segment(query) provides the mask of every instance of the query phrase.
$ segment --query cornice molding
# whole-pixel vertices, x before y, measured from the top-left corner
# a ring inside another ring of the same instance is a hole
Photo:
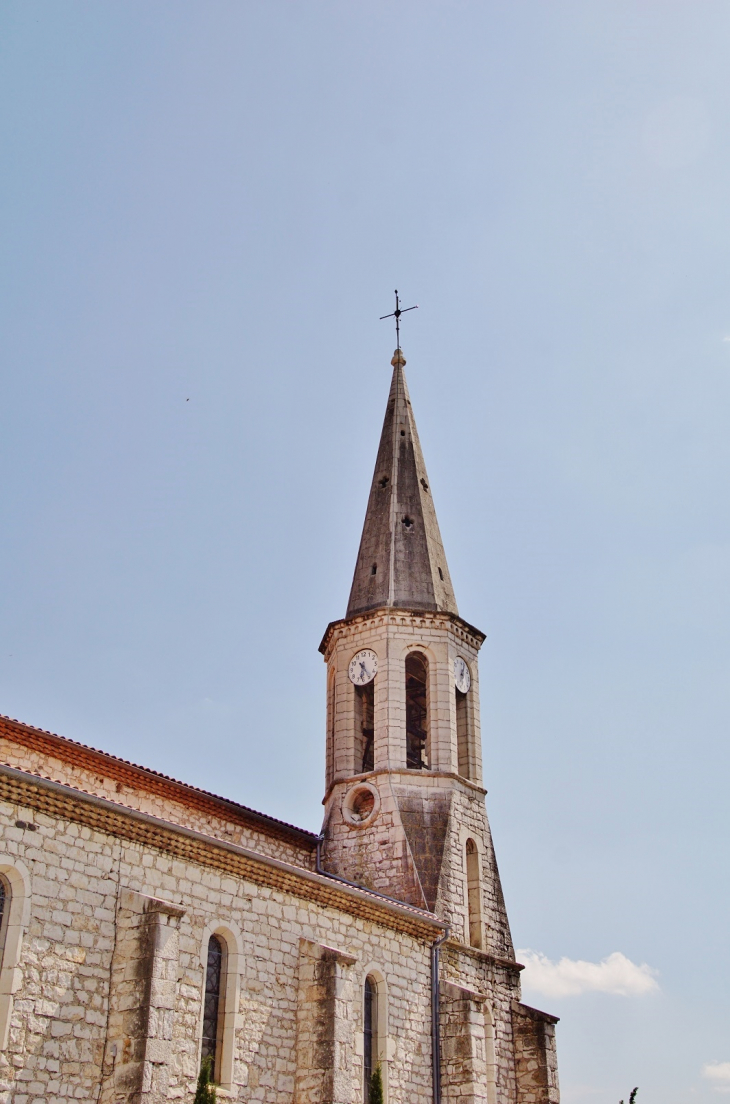
[[[478,651],[486,638],[486,634],[457,615],[441,611],[430,611],[401,609],[396,607],[380,607],[351,617],[330,622],[319,645],[319,651],[328,659],[331,652],[331,647],[341,629],[357,626],[369,622],[382,625],[400,625],[409,624],[414,627],[430,627],[436,624],[447,627],[458,636],[466,640]]]
[[[136,790],[178,802],[187,807],[243,825],[249,828],[313,851],[316,845],[315,834],[219,796],[102,751],[10,718],[0,716],[0,736],[12,742],[75,767],[79,767]]]
[[[391,902],[370,891],[347,886],[310,871],[173,823],[4,764],[0,764],[0,798],[11,803],[34,809],[49,816],[82,824],[92,829],[204,867],[212,868],[244,878],[253,883],[271,888],[408,934],[430,944],[436,932],[444,931],[446,926],[434,916],[408,905]]]

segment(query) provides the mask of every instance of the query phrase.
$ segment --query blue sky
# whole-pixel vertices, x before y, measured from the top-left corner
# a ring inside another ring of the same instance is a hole
[[[730,581],[727,497],[730,381],[730,9],[723,3],[592,2],[445,3],[5,2],[0,5],[1,398],[0,711],[151,766],[314,829],[321,820],[325,670],[316,648],[326,625],[344,613],[390,377],[392,288],[420,307],[403,324],[408,380],[461,613],[489,634],[480,661],[487,799],[517,947],[532,951],[528,1001],[558,1014],[561,1079],[565,1104],[615,1104],[639,1084],[639,1104],[710,1104],[730,1089],[727,833]]]

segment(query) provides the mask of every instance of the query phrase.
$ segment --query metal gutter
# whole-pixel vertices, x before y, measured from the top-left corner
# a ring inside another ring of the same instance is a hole
[[[431,945],[431,1031],[432,1053],[432,1092],[433,1104],[441,1104],[441,1050],[440,1017],[440,947],[449,937],[451,929],[447,926],[445,932]]]

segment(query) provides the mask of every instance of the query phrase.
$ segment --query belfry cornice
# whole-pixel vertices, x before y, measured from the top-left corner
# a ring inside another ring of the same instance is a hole
[[[318,649],[328,659],[335,642],[342,630],[367,624],[376,626],[407,626],[412,629],[438,627],[447,629],[468,643],[478,652],[487,635],[456,614],[438,611],[418,611],[388,607],[382,607],[329,623]]]

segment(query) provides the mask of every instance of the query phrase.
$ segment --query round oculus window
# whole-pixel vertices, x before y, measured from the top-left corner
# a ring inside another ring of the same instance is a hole
[[[347,823],[354,827],[366,827],[374,821],[380,809],[380,799],[378,791],[374,785],[364,783],[355,786],[346,794],[343,803],[343,815]]]

